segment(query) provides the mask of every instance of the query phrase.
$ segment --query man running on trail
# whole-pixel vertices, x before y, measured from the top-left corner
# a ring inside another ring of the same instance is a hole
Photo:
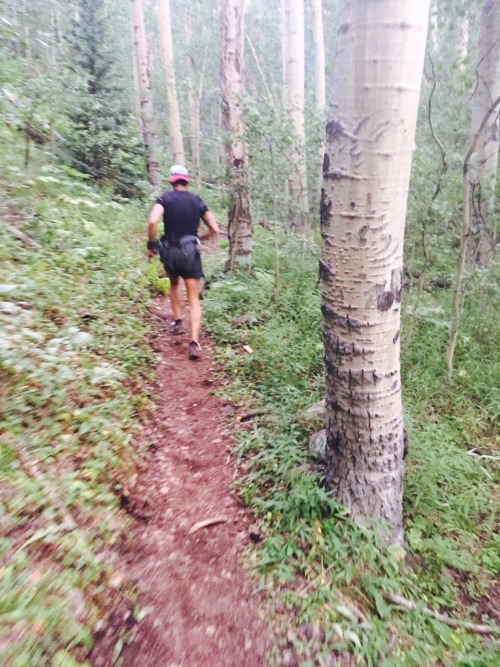
[[[198,196],[187,191],[187,186],[190,181],[188,171],[181,165],[171,166],[169,180],[173,187],[172,191],[165,192],[156,200],[149,217],[147,251],[150,258],[159,250],[161,260],[170,280],[170,297],[174,318],[170,332],[175,335],[184,333],[185,329],[182,317],[182,309],[179,278],[184,278],[189,306],[189,319],[190,341],[188,348],[188,358],[195,360],[201,356],[201,348],[199,341],[201,323],[200,280],[203,274],[200,252],[200,241],[218,234],[219,230],[215,217],[209,210],[205,202]],[[164,233],[159,243],[155,240],[157,223],[163,215]],[[207,225],[208,231],[200,237],[197,235],[200,219]]]

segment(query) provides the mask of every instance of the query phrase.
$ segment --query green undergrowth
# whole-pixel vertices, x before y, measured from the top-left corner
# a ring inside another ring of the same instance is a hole
[[[235,422],[238,456],[243,474],[239,487],[240,495],[261,520],[262,542],[247,553],[249,563],[272,600],[271,615],[281,640],[270,656],[270,665],[330,665],[488,667],[498,664],[498,646],[493,640],[447,626],[424,613],[424,605],[459,619],[492,622],[485,601],[500,570],[498,532],[498,446],[495,429],[500,401],[493,387],[498,387],[499,355],[493,341],[500,322],[499,294],[488,279],[486,289],[471,283],[462,322],[453,379],[446,379],[443,357],[450,297],[448,292],[427,293],[417,304],[411,294],[407,298],[403,331],[412,329],[411,340],[403,334],[403,367],[405,418],[410,444],[405,483],[406,551],[396,546],[382,551],[373,532],[353,525],[346,510],[337,504],[323,486],[322,468],[308,456],[308,439],[315,427],[299,416],[302,410],[321,398],[323,382],[317,261],[317,247],[304,247],[292,237],[281,240],[279,284],[274,280],[276,259],[271,235],[259,230],[256,241],[254,271],[228,276],[221,273],[216,259],[212,260],[210,286],[204,305],[208,326],[217,343],[219,364],[232,378],[220,391],[239,407],[239,413],[259,413],[251,421]],[[416,611],[404,612],[384,600],[383,592],[393,592],[417,603]]]
[[[160,287],[155,271],[141,265],[144,233],[143,207],[129,202],[112,200],[108,192],[92,188],[80,174],[48,162],[51,157],[32,149],[32,162],[26,170],[19,155],[18,140],[6,128],[0,128],[4,146],[0,185],[1,214],[0,277],[0,593],[0,664],[9,667],[72,667],[86,662],[94,630],[101,625],[123,596],[133,599],[133,590],[119,590],[117,554],[113,550],[127,525],[126,515],[118,510],[132,489],[136,478],[137,440],[141,415],[150,411],[150,398],[141,390],[148,378],[151,361],[144,316],[149,300],[148,286]],[[16,230],[26,236],[24,244],[16,235]],[[141,244],[135,241],[140,228]]]

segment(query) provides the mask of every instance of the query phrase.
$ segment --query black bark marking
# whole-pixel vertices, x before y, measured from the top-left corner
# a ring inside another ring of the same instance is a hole
[[[350,24],[348,23],[344,23],[340,26],[339,30],[342,34],[346,34],[350,29]]]
[[[360,157],[363,153],[361,149],[362,148],[359,148],[358,144],[354,144],[350,150],[349,153],[351,157],[355,159]],[[358,165],[356,166],[359,166],[359,162]]]
[[[391,271],[391,282],[389,291],[385,291],[384,286],[377,285],[371,290],[374,295],[376,295],[377,301],[377,308],[383,312],[388,310],[392,307],[394,303],[400,303],[402,294],[402,270],[400,267]],[[393,340],[394,344],[397,340],[399,335],[399,331],[397,335]]]
[[[377,301],[377,309],[383,312],[390,309],[394,302],[394,295],[390,292],[384,292],[378,296]]]
[[[354,131],[354,135],[357,136],[365,125],[367,124],[369,120],[369,116],[367,116],[363,118],[356,127]]]
[[[324,154],[323,163],[323,167],[322,171],[324,175],[326,173],[329,171],[330,163],[330,159],[328,154],[326,153]]]
[[[334,274],[326,264],[321,260],[319,262],[319,273],[320,279],[324,281],[329,282],[333,279],[334,275]]]
[[[330,372],[330,376],[346,382],[350,388],[355,387],[367,387],[367,385],[371,385],[375,386],[379,381],[385,377],[384,375],[370,372],[366,373],[364,369],[358,371],[350,369],[346,370],[341,366],[333,361],[326,359],[325,364]]]
[[[342,315],[330,307],[325,304],[322,304],[321,309],[323,315],[325,319],[349,331],[350,331],[362,328],[364,325],[360,322],[347,316]]]
[[[321,192],[320,215],[320,221],[322,226],[330,227],[330,223],[332,203],[330,199],[328,198],[324,189],[322,189]]]
[[[322,176],[326,179],[333,180],[340,180],[345,177],[345,174],[340,170],[332,170],[334,171],[324,172]]]
[[[356,202],[352,201],[350,203],[350,207],[353,209],[357,208],[356,207]]]
[[[373,198],[371,193],[368,193],[367,196],[367,207],[368,211],[371,211],[372,206],[372,202]]]
[[[333,334],[331,335],[324,333],[325,351],[324,358],[325,362],[325,366],[335,368],[334,361],[330,360],[330,356],[329,351],[331,350],[333,354],[334,360],[338,357],[355,357],[366,358],[366,352],[364,348],[359,348],[353,343],[344,340]]]
[[[402,267],[399,267],[391,272],[391,292],[393,293],[395,301],[398,303],[401,302],[402,292]]]
[[[344,127],[341,122],[335,119],[333,119],[327,123],[326,128],[326,132],[327,136],[330,141],[334,141],[340,137],[344,134]]]
[[[399,339],[400,335],[400,331],[398,330],[396,334],[394,336],[392,340],[393,344],[397,344],[396,343]]]
[[[357,234],[358,240],[359,238],[359,244],[364,247],[367,243],[366,235],[367,235],[369,229],[369,225],[365,225],[360,228],[360,229]]]

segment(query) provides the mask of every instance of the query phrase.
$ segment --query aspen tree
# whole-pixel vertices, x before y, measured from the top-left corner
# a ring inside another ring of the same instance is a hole
[[[322,9],[322,0],[311,0],[311,4],[313,13],[313,34],[315,58],[315,97],[316,109],[322,120],[325,112],[326,100],[325,65],[325,56]],[[317,189],[317,201],[319,201],[319,194],[321,190],[322,174],[320,168],[319,179],[319,185]],[[324,141],[319,148],[320,166],[324,153]]]
[[[147,47],[142,0],[131,0],[131,10],[134,40],[135,57],[137,72],[137,80],[139,89],[141,116],[141,126],[148,174],[151,184],[157,187],[160,183],[160,172],[156,151],[151,94],[151,81],[147,58]]]
[[[326,102],[325,67],[325,56],[322,9],[322,0],[311,0],[313,15],[313,34],[315,58],[315,97],[316,107],[318,111],[322,112],[325,108]]]
[[[226,135],[225,150],[228,173],[228,184],[231,201],[228,216],[229,257],[227,266],[231,270],[239,260],[252,261],[252,231],[247,179],[247,162],[246,147],[244,139],[245,129],[242,106],[242,99],[244,91],[243,83],[244,41],[244,10],[245,0],[221,0],[221,87],[223,126]]]
[[[288,38],[290,17],[289,0],[280,0],[280,22],[281,44],[282,72],[282,100],[283,108],[287,111],[289,102],[289,72],[288,68],[289,54],[288,56],[289,43]]]
[[[170,0],[158,0],[158,17],[162,57],[164,68],[169,114],[169,121],[170,139],[173,162],[183,165],[185,164],[185,156],[178,101],[173,52],[171,24],[170,9]]]
[[[334,93],[326,134],[321,211],[322,244],[320,266],[325,365],[327,446],[326,457],[326,479],[337,499],[350,509],[353,519],[361,523],[371,520],[383,524],[382,531],[387,540],[402,542],[402,490],[404,447],[399,355],[403,241],[408,190],[425,48],[429,1],[399,0],[342,0],[333,86]]]
[[[473,102],[471,136],[473,141],[476,134],[479,134],[468,172],[471,227],[479,232],[479,241],[477,245],[477,263],[482,266],[486,266],[490,263],[494,253],[497,233],[492,224],[495,205],[495,190],[498,165],[500,123],[498,110],[490,114],[488,121],[479,132],[483,120],[500,93],[500,2],[496,0],[486,0],[482,7],[480,20],[476,72],[477,79]]]
[[[305,95],[304,28],[304,0],[283,0],[286,4],[285,10],[286,46],[283,52],[286,60],[287,106],[288,114],[293,130],[294,147],[289,154],[291,165],[291,173],[288,180],[288,193],[292,207],[290,223],[292,231],[309,235],[309,205],[306,168],[305,149],[304,105]]]

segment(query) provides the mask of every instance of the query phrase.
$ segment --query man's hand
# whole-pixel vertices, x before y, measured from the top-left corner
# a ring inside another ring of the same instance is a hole
[[[158,250],[157,243],[157,241],[152,241],[148,240],[147,245],[147,255],[148,259],[150,259],[156,255]]]
[[[206,211],[202,218],[203,221],[207,227],[207,231],[199,236],[200,240],[206,240],[214,237],[219,234],[219,228],[217,223],[215,217],[211,211]]]
[[[156,238],[156,228],[158,222],[162,216],[164,211],[163,206],[157,203],[156,202],[151,210],[148,222],[148,231],[147,254],[148,259],[150,259],[156,254],[158,250]]]

